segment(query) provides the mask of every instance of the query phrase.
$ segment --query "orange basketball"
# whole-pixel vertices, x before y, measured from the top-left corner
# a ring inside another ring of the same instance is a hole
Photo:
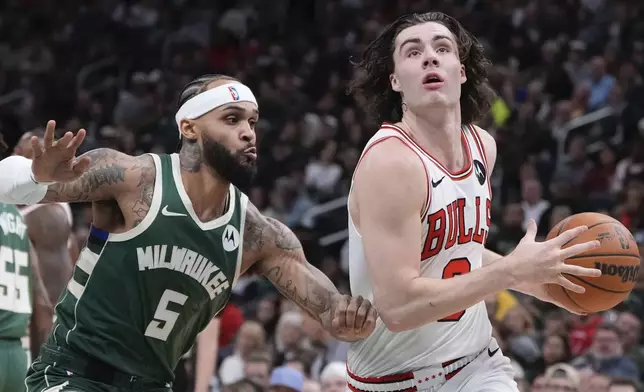
[[[590,228],[585,232],[565,245],[564,248],[576,244],[596,240],[600,241],[600,247],[591,250],[566,259],[565,263],[591,268],[599,268],[603,274],[599,277],[578,277],[566,274],[565,277],[574,283],[583,286],[586,290],[584,294],[575,293],[555,284],[548,284],[546,288],[555,299],[565,306],[581,313],[587,313],[598,312],[612,308],[624,300],[632,290],[638,278],[640,263],[640,256],[637,244],[632,234],[620,222],[609,216],[597,213],[581,213],[569,217],[558,224],[548,234],[547,239],[550,239],[569,229],[584,225]]]

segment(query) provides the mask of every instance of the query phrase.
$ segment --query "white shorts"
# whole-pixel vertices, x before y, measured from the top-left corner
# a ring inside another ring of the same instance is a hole
[[[423,388],[425,382],[435,378],[432,373],[437,370],[425,369],[414,372],[413,380],[408,380],[406,376],[402,375],[405,380],[400,379],[395,382],[389,382],[399,377],[395,375],[380,378],[380,380],[369,380],[363,379],[364,383],[360,382],[359,377],[349,375],[347,392],[387,392],[400,391],[409,392],[413,391],[422,392],[518,392],[518,387],[514,379],[514,373],[509,359],[503,355],[496,341],[492,339],[489,346],[470,361],[455,374],[446,379],[443,374],[437,372],[437,376],[443,376],[440,384],[429,382],[435,386]],[[444,368],[449,372],[451,369]]]
[[[479,355],[476,359],[466,366],[455,376],[449,380],[438,389],[438,392],[518,392],[518,388],[517,384],[514,380],[514,372],[509,358],[505,357],[500,350],[496,353],[491,358],[486,351]]]

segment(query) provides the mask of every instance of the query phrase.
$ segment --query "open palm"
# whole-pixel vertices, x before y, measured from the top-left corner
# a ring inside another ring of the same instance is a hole
[[[75,135],[71,132],[67,132],[62,138],[54,143],[54,136],[56,123],[51,119],[47,124],[42,145],[38,137],[35,136],[31,138],[31,142],[33,150],[32,165],[32,172],[35,180],[39,182],[69,182],[74,180],[81,176],[89,167],[90,159],[87,157],[76,158],[76,151],[85,138],[86,132],[84,129],[79,130]]]

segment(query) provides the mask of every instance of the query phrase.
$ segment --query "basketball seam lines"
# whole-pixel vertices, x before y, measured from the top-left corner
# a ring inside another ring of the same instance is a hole
[[[621,291],[608,289],[594,284],[587,281],[577,276],[566,273],[561,274],[563,275],[575,278],[587,285],[600,290],[612,293],[619,294],[628,293],[632,291],[630,290],[625,290]]]
[[[590,230],[590,229],[603,224],[612,223],[617,223],[614,221],[602,221],[589,226],[588,225],[588,230]],[[563,244],[562,247],[567,245],[572,241],[576,239],[576,237]],[[564,223],[561,227],[559,232],[558,235],[562,232],[561,231],[565,225]]]
[[[577,306],[581,309],[592,313],[593,311],[586,308],[580,305],[573,299],[565,288],[560,286],[565,295]]]
[[[640,259],[640,256],[631,254],[609,253],[594,253],[590,254],[584,254],[567,257],[566,260],[576,259],[580,259],[592,257],[627,257]]]

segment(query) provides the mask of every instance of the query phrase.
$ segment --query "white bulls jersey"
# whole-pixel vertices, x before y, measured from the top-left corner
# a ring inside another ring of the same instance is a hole
[[[363,157],[371,147],[386,139],[396,138],[403,142],[423,163],[428,178],[427,183],[429,197],[421,214],[423,233],[419,248],[422,276],[435,279],[446,279],[482,267],[482,255],[490,224],[491,192],[486,156],[477,130],[470,126],[462,127],[462,141],[466,163],[463,170],[452,173],[426,152],[402,129],[392,124],[383,124],[379,131],[371,138],[363,152]],[[492,330],[483,301],[469,308],[412,330],[398,333],[390,332],[379,319],[374,332],[368,338],[352,344],[348,357],[348,368],[353,374],[364,377],[377,377],[417,370],[480,352],[489,344]],[[361,295],[373,302],[373,292],[369,276],[361,237],[349,216],[349,266],[351,291],[354,296]]]

